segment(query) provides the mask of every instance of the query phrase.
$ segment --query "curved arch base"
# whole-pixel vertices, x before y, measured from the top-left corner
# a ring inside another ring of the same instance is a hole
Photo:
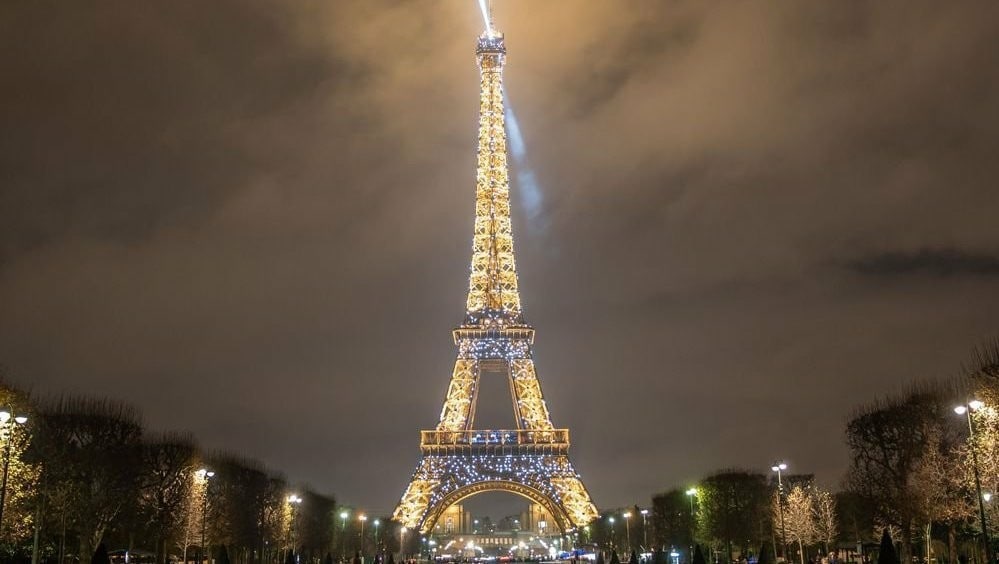
[[[421,460],[393,517],[407,527],[419,529],[423,533],[431,531],[439,518],[448,507],[470,496],[487,491],[503,491],[520,495],[545,507],[563,532],[585,525],[597,516],[597,512],[579,478],[566,455],[484,454],[477,455],[463,454],[459,455],[425,455]]]

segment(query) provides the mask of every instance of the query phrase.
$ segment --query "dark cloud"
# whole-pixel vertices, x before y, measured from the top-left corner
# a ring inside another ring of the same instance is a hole
[[[846,465],[841,426],[854,405],[918,379],[955,373],[973,343],[996,331],[995,258],[999,127],[996,3],[771,4],[640,3],[511,0],[495,4],[509,49],[506,90],[515,107],[545,207],[532,219],[513,176],[518,263],[527,318],[538,327],[536,361],[554,423],[572,428],[575,461],[600,505],[642,502],[645,495],[725,466],[765,467],[778,456],[834,485]],[[449,330],[461,318],[470,249],[478,79],[472,50],[481,23],[475,3],[419,1],[223,2],[3,3],[0,7],[0,69],[0,362],[40,393],[74,391],[108,395],[138,404],[154,428],[190,428],[207,446],[236,450],[372,510],[389,511],[416,463],[418,430],[435,424],[454,357]]]
[[[290,164],[277,159],[295,159],[292,155],[253,150],[260,124],[275,114],[291,111],[306,98],[331,95],[361,70],[318,43],[295,35],[293,16],[268,3],[221,2],[209,10],[190,2],[144,4],[121,2],[66,6],[42,2],[6,6],[2,26],[4,61],[7,77],[0,98],[4,111],[0,169],[5,170],[0,212],[0,257],[76,234],[132,243],[168,224],[202,222],[230,197],[258,178]]]
[[[862,274],[878,276],[892,276],[922,274],[944,277],[967,275],[980,276],[999,276],[999,256],[969,253],[954,249],[922,249],[914,252],[888,252],[855,260],[848,266],[853,270]]]

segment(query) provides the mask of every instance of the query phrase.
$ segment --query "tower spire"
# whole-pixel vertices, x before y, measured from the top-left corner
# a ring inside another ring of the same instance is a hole
[[[476,51],[480,73],[480,105],[477,162],[475,217],[469,287],[466,303],[466,324],[481,325],[487,317],[504,325],[523,323],[514,254],[510,209],[509,180],[502,75],[506,52],[503,34],[493,29],[491,22],[491,6],[482,5],[482,0],[479,6],[483,8],[487,30],[479,37]]]

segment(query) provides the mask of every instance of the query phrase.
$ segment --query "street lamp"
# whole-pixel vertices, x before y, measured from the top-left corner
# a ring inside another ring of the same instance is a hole
[[[648,551],[649,544],[648,546],[647,531],[647,516],[650,510],[646,509],[641,509],[640,513],[643,519],[643,541],[644,549]]]
[[[625,520],[626,526],[626,531],[627,547],[629,551],[632,550],[632,547],[630,539],[630,522],[631,512],[624,512],[622,516]]]
[[[4,459],[2,481],[2,485],[0,485],[0,530],[2,530],[2,522],[5,503],[9,469],[14,430],[18,427],[25,425],[29,419],[25,416],[12,415],[12,411],[0,411],[0,434],[5,442],[4,449]]]
[[[360,524],[360,549],[361,555],[363,558],[365,549],[364,536],[364,525],[367,520],[367,515],[362,514],[358,517]]]
[[[379,532],[380,519],[375,519],[373,523],[375,528],[375,550],[376,556],[379,552],[379,543],[380,539]]]
[[[614,526],[615,520],[613,516],[609,516],[608,519],[611,526],[611,533],[610,540],[611,548],[613,549],[615,545],[615,528]]]
[[[775,464],[770,469],[778,474],[778,504],[781,529],[781,536],[784,559],[787,559],[787,548],[785,532],[783,505],[783,501],[782,497],[783,493],[782,486],[782,471],[787,469],[787,464],[782,461],[773,463]]]
[[[971,444],[971,449],[975,482],[978,495],[978,499],[980,522],[981,529],[983,537],[985,552],[985,562],[992,563],[991,549],[986,520],[984,505],[985,500],[981,485],[979,465],[977,455],[977,449],[974,443],[975,439],[975,427],[972,412],[982,409],[985,405],[980,400],[973,400],[964,405],[960,405],[954,408],[955,413],[959,415],[966,415],[969,431],[969,441]]]
[[[345,531],[346,522],[349,516],[349,511],[342,511],[339,515],[341,519],[342,523],[341,528],[341,536],[340,541],[342,545],[341,555],[342,553],[342,559],[345,559],[346,544]]]
[[[206,530],[209,480],[215,475],[215,472],[202,467],[196,473],[199,478],[204,482],[202,497],[201,535],[201,542],[199,548],[199,563],[203,561],[205,556]]]
[[[303,499],[296,494],[292,494],[288,496],[287,501],[290,507],[291,515],[291,521],[289,529],[289,549],[292,554],[296,554],[295,549],[297,542],[297,506],[302,503]]]
[[[688,555],[691,563],[693,561],[694,551],[693,542],[694,536],[694,532],[696,525],[694,519],[694,499],[697,495],[698,492],[696,487],[690,487],[685,493],[688,497],[690,510],[689,514],[690,520],[690,541],[691,543],[688,547],[689,553]]]

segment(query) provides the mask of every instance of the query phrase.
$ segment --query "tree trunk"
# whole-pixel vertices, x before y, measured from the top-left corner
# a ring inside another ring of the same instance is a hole
[[[64,564],[65,551],[66,529],[66,516],[65,507],[63,507],[61,518],[61,534],[59,550],[59,564]]]
[[[954,564],[957,560],[956,530],[956,525],[952,522],[948,526],[948,564]]]
[[[926,564],[931,564],[931,555],[932,545],[931,547],[932,540],[931,536],[932,532],[932,521],[928,521],[926,525],[925,534],[925,560]]]
[[[805,564],[805,557],[802,540],[799,537],[798,541],[799,551],[799,558],[800,564]]]
[[[83,562],[90,561],[94,553],[94,549],[92,545],[90,536],[85,533],[80,535],[78,556],[81,563]]]
[[[44,501],[44,497],[39,495],[39,502],[36,508],[36,513],[34,519],[34,532],[32,546],[32,555],[31,560],[32,564],[38,564],[39,560],[39,541],[43,511]]]
[[[911,555],[912,551],[911,540],[912,536],[911,532],[912,526],[912,522],[906,521],[901,528],[900,538],[897,543],[899,547],[898,552],[900,562],[908,564],[911,563]]]

